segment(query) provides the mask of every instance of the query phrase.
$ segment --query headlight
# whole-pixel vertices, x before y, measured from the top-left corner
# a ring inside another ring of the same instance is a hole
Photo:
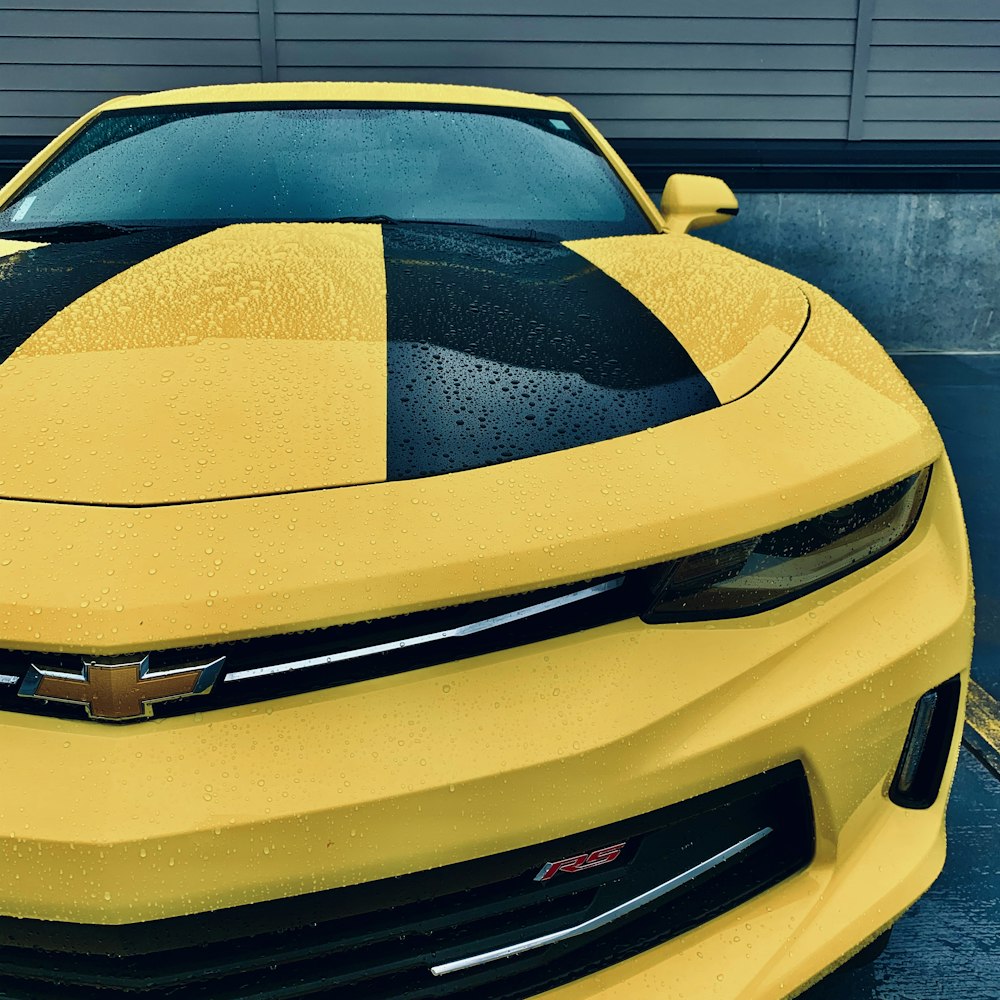
[[[931,471],[930,467],[860,500],[818,516],[763,535],[678,559],[661,567],[653,580],[653,600],[643,619],[648,624],[731,617],[770,609],[829,583],[883,555],[907,537],[917,521],[926,493]]]

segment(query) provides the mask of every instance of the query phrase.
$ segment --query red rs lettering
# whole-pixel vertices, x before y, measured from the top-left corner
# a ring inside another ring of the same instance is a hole
[[[623,843],[608,847],[592,852],[588,857],[582,868],[588,868],[597,866],[611,862],[618,858],[625,844]]]
[[[587,854],[578,855],[552,862],[547,862],[534,877],[534,881],[547,881],[560,872],[574,873],[606,864],[616,860],[620,855],[626,843],[625,842],[596,850]]]
[[[535,877],[535,881],[546,881],[553,877],[558,871],[573,872],[578,871],[586,862],[589,856],[584,854],[554,862],[547,862]]]

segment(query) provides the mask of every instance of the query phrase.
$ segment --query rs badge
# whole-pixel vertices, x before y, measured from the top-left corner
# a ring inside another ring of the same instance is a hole
[[[575,873],[609,863],[618,858],[626,842],[624,842],[587,853],[573,856],[559,861],[547,862],[534,877],[534,881],[547,881],[560,872]]]

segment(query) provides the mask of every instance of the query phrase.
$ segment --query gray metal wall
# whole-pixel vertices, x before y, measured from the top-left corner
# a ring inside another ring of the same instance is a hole
[[[596,120],[610,137],[974,139],[1000,139],[1000,0],[618,0],[431,0],[225,0],[0,0],[0,136],[49,136],[94,104],[116,94],[216,82],[323,79],[375,79],[470,82],[565,95]]]
[[[699,235],[781,268],[824,289],[846,306],[890,352],[928,351],[999,352],[1000,343],[1000,194],[943,192],[913,194],[771,193],[757,192],[740,197],[740,216],[724,226],[700,231]]]

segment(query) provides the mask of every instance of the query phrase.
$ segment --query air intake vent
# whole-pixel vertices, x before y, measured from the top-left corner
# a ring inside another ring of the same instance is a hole
[[[929,808],[937,799],[954,735],[961,692],[960,678],[956,676],[921,696],[915,707],[902,753],[889,794],[891,800],[902,807],[914,809]]]

